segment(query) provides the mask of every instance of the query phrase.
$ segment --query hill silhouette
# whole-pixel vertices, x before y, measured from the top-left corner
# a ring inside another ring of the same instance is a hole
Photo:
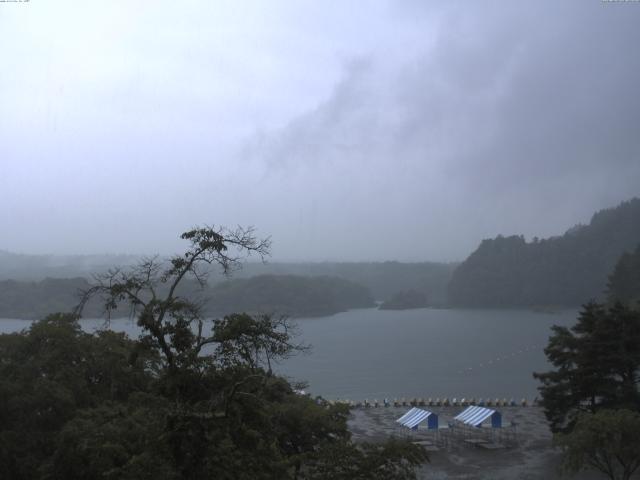
[[[451,305],[469,307],[505,307],[550,305],[559,306],[577,306],[591,299],[603,299],[606,290],[607,279],[622,254],[634,250],[640,241],[640,199],[634,198],[615,207],[599,211],[592,218],[588,225],[577,225],[561,236],[527,242],[523,236],[499,236],[494,239],[483,240],[480,245],[454,272],[448,287],[448,300]]]

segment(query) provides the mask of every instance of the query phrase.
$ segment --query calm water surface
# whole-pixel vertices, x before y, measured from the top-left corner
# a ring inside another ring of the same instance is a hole
[[[312,353],[297,356],[279,365],[276,370],[294,380],[303,380],[309,383],[309,392],[327,397],[358,400],[409,397],[482,397],[533,398],[536,394],[537,383],[532,377],[532,371],[546,371],[549,367],[543,352],[553,324],[572,325],[578,315],[575,310],[546,314],[523,310],[490,310],[422,309],[402,311],[384,311],[373,309],[360,309],[326,317],[297,320],[301,341],[312,344]],[[139,329],[126,318],[111,321],[111,328],[137,337]],[[30,325],[27,321],[2,319],[0,323],[0,332],[18,331]],[[80,322],[85,330],[92,331],[102,326],[104,321],[87,319]]]

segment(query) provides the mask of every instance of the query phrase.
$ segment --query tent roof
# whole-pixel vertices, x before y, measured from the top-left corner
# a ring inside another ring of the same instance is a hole
[[[486,419],[493,416],[497,411],[483,407],[477,406],[470,406],[462,412],[453,419],[459,421],[468,425],[477,426],[481,424]]]
[[[406,412],[406,413],[396,420],[396,422],[401,423],[408,417],[415,413],[420,409],[413,407],[411,409]]]
[[[412,408],[396,421],[402,425],[407,427],[412,428],[416,426],[420,423],[428,418],[432,413],[432,412],[413,407],[415,408]]]

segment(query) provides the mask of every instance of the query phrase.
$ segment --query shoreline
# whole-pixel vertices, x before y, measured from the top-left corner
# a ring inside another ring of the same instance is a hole
[[[515,479],[530,480],[543,478],[547,480],[572,477],[562,477],[559,471],[561,451],[553,446],[552,441],[553,437],[541,407],[537,406],[526,407],[496,407],[503,415],[503,424],[505,429],[511,428],[511,422],[515,422],[515,434],[516,442],[502,448],[487,450],[466,443],[460,439],[449,441],[447,445],[435,442],[432,447],[427,447],[430,461],[418,469],[417,478],[423,480],[466,479],[507,480]],[[411,406],[390,407],[384,408],[368,408],[352,409],[347,425],[355,442],[381,442],[392,436],[399,437],[407,437],[419,441],[434,437],[434,432],[428,432],[426,428],[413,431],[402,427],[394,421],[404,414]],[[439,425],[446,426],[464,407],[425,407],[439,415]],[[603,477],[595,472],[583,472],[574,478],[585,480],[595,480]],[[484,428],[476,431],[489,433],[490,428]]]

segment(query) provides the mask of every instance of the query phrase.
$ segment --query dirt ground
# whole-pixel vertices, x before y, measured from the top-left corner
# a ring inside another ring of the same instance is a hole
[[[537,407],[503,407],[497,408],[502,414],[504,427],[501,434],[493,433],[491,428],[472,429],[464,432],[460,429],[441,428],[437,435],[423,427],[414,432],[400,426],[394,421],[412,407],[353,408],[349,423],[349,427],[355,441],[381,441],[393,435],[397,437],[410,437],[425,444],[430,456],[430,462],[422,467],[419,473],[419,479],[476,479],[501,480],[568,479],[593,480],[606,478],[595,472],[584,472],[572,477],[563,477],[559,472],[560,452],[552,447],[552,436],[541,408]],[[446,427],[453,417],[462,411],[464,407],[424,407],[439,415],[439,424]],[[515,428],[510,426],[515,421]]]

